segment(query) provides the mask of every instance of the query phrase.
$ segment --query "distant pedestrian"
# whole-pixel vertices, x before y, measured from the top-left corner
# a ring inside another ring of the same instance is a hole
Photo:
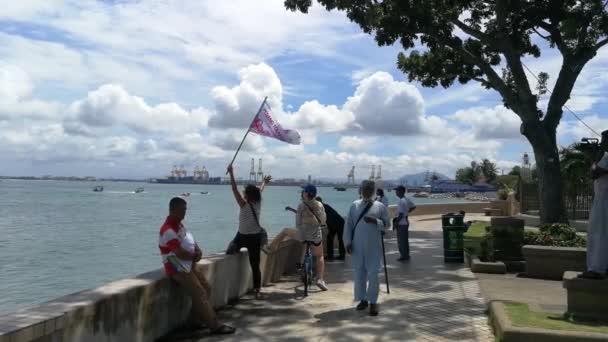
[[[594,162],[591,171],[594,182],[594,197],[589,220],[587,246],[587,271],[580,275],[581,277],[591,279],[603,279],[608,271],[608,151],[608,130],[603,132],[600,147],[601,151]]]
[[[267,241],[267,234],[264,228],[260,224],[262,193],[265,187],[271,180],[271,176],[264,177],[263,181],[259,188],[255,185],[249,183],[245,188],[243,194],[239,193],[234,175],[232,164],[227,170],[230,176],[232,191],[236,201],[239,206],[239,224],[237,233],[226,252],[228,254],[233,254],[239,252],[242,247],[247,248],[253,278],[254,294],[256,298],[260,298],[261,284],[260,254]]]
[[[159,247],[163,262],[165,273],[180,284],[182,289],[188,293],[192,301],[192,316],[196,321],[197,325],[204,325],[210,329],[212,334],[234,334],[235,329],[218,321],[210,301],[211,288],[204,275],[197,269],[196,264],[202,257],[202,251],[196,242],[193,236],[185,227],[182,222],[187,210],[187,203],[183,198],[175,197],[169,202],[169,214],[160,230],[159,239]]]
[[[389,202],[387,197],[386,197],[383,189],[377,189],[376,192],[376,196],[375,200],[381,202],[388,210],[389,204]]]
[[[334,237],[337,237],[339,248],[339,253],[338,260],[345,260],[345,249],[343,239],[343,233],[345,221],[343,217],[331,206],[323,202],[321,197],[316,197],[316,200],[320,202],[323,206],[326,214],[326,220],[327,224],[328,232],[326,243],[326,248],[327,260],[331,260],[334,259]]]
[[[383,255],[382,242],[384,231],[389,225],[388,209],[382,204],[374,200],[375,182],[367,180],[362,182],[361,189],[362,199],[356,200],[351,206],[347,218],[343,238],[345,242],[347,252],[352,255],[352,263],[354,270],[354,297],[359,303],[355,309],[364,310],[369,306],[369,315],[376,316],[379,312],[378,304],[379,286],[378,274],[381,269],[381,262]]]
[[[394,219],[393,228],[397,230],[398,248],[399,246],[400,257],[397,261],[406,261],[410,259],[409,232],[410,225],[408,216],[416,207],[414,203],[410,199],[405,196],[405,187],[401,185],[395,188],[396,194],[399,199],[397,210],[398,216]]]

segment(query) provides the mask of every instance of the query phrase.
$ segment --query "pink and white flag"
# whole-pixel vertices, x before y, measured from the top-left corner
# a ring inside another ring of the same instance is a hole
[[[295,130],[283,129],[277,121],[273,119],[270,113],[270,108],[265,101],[262,107],[253,121],[249,129],[252,132],[264,136],[270,137],[290,144],[299,145],[301,140],[299,133]]]

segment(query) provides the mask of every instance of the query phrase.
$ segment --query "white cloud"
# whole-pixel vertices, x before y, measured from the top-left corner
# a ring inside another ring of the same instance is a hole
[[[215,106],[215,113],[210,120],[210,125],[214,127],[229,128],[247,128],[265,96],[268,96],[268,102],[271,107],[281,110],[282,102],[282,88],[280,80],[273,69],[265,63],[255,65],[251,65],[239,71],[240,84],[232,88],[221,86],[213,88],[212,95]]]
[[[90,128],[100,128],[124,125],[133,131],[141,134],[159,132],[173,133],[196,132],[206,127],[209,117],[209,113],[206,109],[198,108],[191,111],[185,110],[175,103],[164,103],[153,106],[148,105],[143,98],[129,94],[122,86],[109,84],[102,86],[88,94],[86,99],[77,101],[71,105],[71,112],[79,123]]]
[[[355,115],[356,123],[361,131],[368,134],[379,134],[404,135],[417,134],[421,132],[422,119],[424,115],[424,102],[420,93],[415,87],[404,82],[395,81],[391,75],[385,72],[378,72],[361,81],[353,96],[349,97],[342,110],[350,111]]]
[[[338,145],[342,150],[355,151],[364,151],[370,148],[372,143],[373,145],[373,139],[369,138],[363,138],[355,136],[344,136],[339,139]]]
[[[337,132],[346,130],[354,123],[355,118],[352,112],[339,109],[336,105],[322,105],[316,100],[304,102],[298,111],[287,117],[287,122],[294,127],[304,129],[316,129],[325,132]]]
[[[462,124],[468,125],[473,127],[473,131],[476,137],[482,139],[504,139],[521,138],[520,130],[521,120],[515,113],[501,105],[499,105],[493,108],[485,107],[474,107],[458,111],[451,117]]]

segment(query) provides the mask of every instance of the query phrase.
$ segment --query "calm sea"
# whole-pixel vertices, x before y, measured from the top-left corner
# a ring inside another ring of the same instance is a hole
[[[107,282],[159,268],[161,264],[157,245],[159,228],[166,216],[168,202],[171,197],[187,192],[192,194],[187,198],[189,210],[185,222],[206,254],[223,251],[237,230],[238,208],[228,186],[153,184],[118,182],[83,182],[1,180],[0,188],[0,313],[5,313],[40,303],[63,295],[98,286]],[[263,194],[262,224],[272,236],[284,227],[295,225],[293,213],[284,211],[285,206],[297,206],[299,198],[299,187],[269,186]],[[320,187],[319,196],[341,213],[345,213],[354,199],[358,197],[355,189],[342,192]],[[454,201],[444,200],[414,199],[418,204]],[[104,185],[104,192],[92,192],[95,185]],[[397,202],[393,191],[388,194],[390,204]],[[136,194],[133,190],[144,185],[145,192]]]

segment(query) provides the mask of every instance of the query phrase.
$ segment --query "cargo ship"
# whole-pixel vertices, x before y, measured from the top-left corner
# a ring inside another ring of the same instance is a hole
[[[209,173],[205,167],[200,168],[196,166],[191,176],[189,176],[187,171],[183,165],[179,167],[173,166],[169,176],[162,178],[157,178],[149,180],[151,183],[170,184],[222,184],[223,182],[222,177],[209,177]]]

